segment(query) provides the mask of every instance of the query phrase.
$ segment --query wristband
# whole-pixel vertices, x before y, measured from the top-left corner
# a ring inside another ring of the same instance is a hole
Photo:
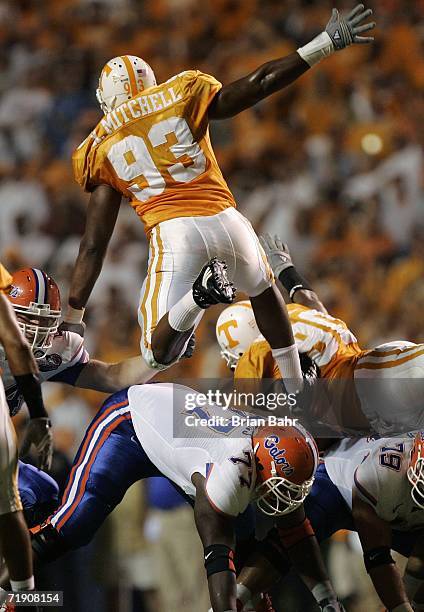
[[[228,546],[220,544],[216,544],[205,547],[204,552],[204,564],[208,578],[212,575],[224,571],[229,571],[236,573],[234,562],[234,551]]]
[[[27,405],[30,416],[31,419],[38,418],[48,418],[48,415],[44,405],[40,383],[38,376],[32,373],[14,376],[19,392],[23,397]]]
[[[327,601],[336,601],[337,599],[336,595],[329,580],[317,584],[310,590],[317,603],[321,605],[323,602],[325,606]]]
[[[326,57],[330,56],[335,51],[333,43],[329,35],[326,31],[324,31],[304,46],[298,49],[297,52],[304,61],[312,67]]]
[[[313,291],[311,287],[308,283],[298,272],[294,266],[290,266],[282,271],[279,276],[279,279],[283,286],[289,294],[290,299],[292,299],[296,291],[301,289]]]
[[[371,569],[373,569],[382,565],[395,564],[395,562],[391,555],[390,547],[383,546],[382,547],[378,547],[365,552],[364,553],[364,560],[366,571],[369,573]]]
[[[65,322],[71,324],[81,324],[83,320],[85,309],[84,307],[80,309],[76,309],[69,305],[68,305],[66,313],[64,319]]]
[[[34,576],[30,576],[28,579],[17,581],[10,580],[11,587],[12,591],[16,592],[17,591],[25,591],[34,590],[35,588]]]

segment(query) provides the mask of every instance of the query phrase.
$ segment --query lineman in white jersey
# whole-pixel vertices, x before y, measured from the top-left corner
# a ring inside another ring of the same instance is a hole
[[[306,513],[313,526],[317,539],[321,542],[340,529],[354,530],[358,532],[363,548],[365,565],[378,595],[388,610],[399,612],[412,612],[410,600],[424,580],[424,447],[422,434],[415,437],[375,439],[366,438],[357,440],[344,439],[329,449],[318,469],[312,490],[305,503]],[[267,587],[273,571],[275,580],[288,571],[289,566],[285,566],[274,534],[270,533],[260,548],[262,572],[267,579]],[[391,556],[391,548],[410,558],[403,584],[399,571]],[[257,583],[258,571],[242,570],[238,580],[245,590]],[[423,610],[424,606],[414,603],[414,609]]]
[[[411,464],[410,458],[414,442],[413,436],[405,438],[384,438],[375,440],[365,439],[355,440],[345,439],[327,452],[325,458],[325,465],[328,474],[351,510],[356,497],[372,506],[379,517],[401,532],[424,528],[424,498],[417,498],[415,488],[411,490],[411,483],[408,477],[408,470]]]
[[[225,410],[207,402],[192,389],[177,385],[160,383],[131,387],[111,396],[103,405],[87,430],[75,459],[61,505],[35,535],[33,547],[38,559],[48,561],[73,548],[77,548],[89,542],[106,517],[121,500],[130,486],[138,480],[157,475],[165,476],[194,503],[196,525],[204,546],[204,555],[213,612],[237,612],[234,547],[237,517],[244,517],[253,498],[261,510],[275,519],[282,543],[296,569],[311,590],[317,588],[317,600],[331,602],[331,608],[322,607],[326,612],[341,610],[322,563],[314,534],[304,514],[303,502],[311,488],[317,460],[317,451],[314,442],[306,431],[297,427],[254,427],[251,414]]]
[[[88,388],[107,393],[112,393],[130,385],[146,382],[151,376],[151,370],[146,368],[141,357],[130,358],[118,363],[107,363],[90,358],[84,346],[84,339],[77,333],[68,331],[58,332],[58,323],[61,316],[61,304],[59,288],[53,279],[42,270],[35,268],[27,268],[13,273],[10,291],[6,294],[16,313],[21,330],[30,344],[38,364],[40,381],[62,382],[82,388]],[[24,399],[17,387],[4,351],[0,345],[0,364],[1,374],[11,415],[15,415],[23,405]],[[26,447],[31,440],[31,431],[29,431]]]

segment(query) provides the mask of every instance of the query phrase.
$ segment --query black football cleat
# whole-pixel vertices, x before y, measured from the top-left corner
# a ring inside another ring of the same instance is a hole
[[[192,292],[194,301],[200,308],[205,309],[212,305],[220,303],[226,304],[230,304],[234,301],[236,290],[232,283],[229,280],[227,274],[227,266],[225,262],[221,261],[214,257],[203,267],[199,275],[193,284]]]

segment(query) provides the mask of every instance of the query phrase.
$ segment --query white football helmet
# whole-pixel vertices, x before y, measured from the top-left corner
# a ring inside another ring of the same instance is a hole
[[[250,302],[246,300],[233,304],[222,311],[217,321],[216,328],[216,336],[221,349],[221,355],[225,360],[231,369],[235,369],[239,359],[248,348],[260,335]]]
[[[96,96],[103,112],[106,114],[141,91],[156,85],[156,79],[152,68],[142,59],[136,56],[128,55],[123,55],[109,60],[102,70],[99,80],[99,86],[96,92]]]

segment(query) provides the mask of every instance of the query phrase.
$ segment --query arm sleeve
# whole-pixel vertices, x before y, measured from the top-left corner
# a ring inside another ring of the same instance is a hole
[[[295,340],[299,352],[306,352],[310,350],[317,340],[319,342],[320,332],[319,328],[312,327],[299,317],[300,313],[311,312],[316,312],[309,308],[299,304],[287,304],[287,309],[292,327]]]
[[[385,521],[390,522],[396,519],[399,508],[402,504],[403,500],[404,490],[402,486],[403,478],[402,472],[390,469],[381,464],[381,447],[377,445],[356,469],[354,475],[354,485],[361,498],[375,509],[377,515]]]
[[[388,522],[391,522],[397,519],[405,500],[404,498],[405,494],[404,484],[405,480],[405,471],[399,467],[392,467],[387,465],[384,460],[386,454],[391,449],[384,449],[383,446],[377,446],[364,460],[356,469],[354,476],[354,485],[362,499],[373,507],[380,518]]]
[[[93,171],[91,159],[91,149],[93,142],[93,135],[91,134],[74,150],[72,157],[72,162],[74,177],[75,181],[87,192],[92,192],[96,186],[100,184],[99,178]]]
[[[52,376],[46,375],[46,379],[55,382],[59,382],[69,384],[74,386],[81,372],[89,361],[89,354],[85,348],[83,338],[76,333],[64,331],[61,338],[62,344],[60,350],[62,359],[60,365],[52,372]]]
[[[181,84],[183,95],[188,98],[187,109],[193,124],[198,127],[207,116],[208,108],[216,94],[222,88],[222,84],[212,76],[201,72],[197,70],[190,70],[180,74],[181,80]]]
[[[379,484],[374,463],[375,459],[374,454],[369,454],[359,466],[355,469],[354,476],[354,485],[361,499],[376,509],[378,504],[379,492]]]

